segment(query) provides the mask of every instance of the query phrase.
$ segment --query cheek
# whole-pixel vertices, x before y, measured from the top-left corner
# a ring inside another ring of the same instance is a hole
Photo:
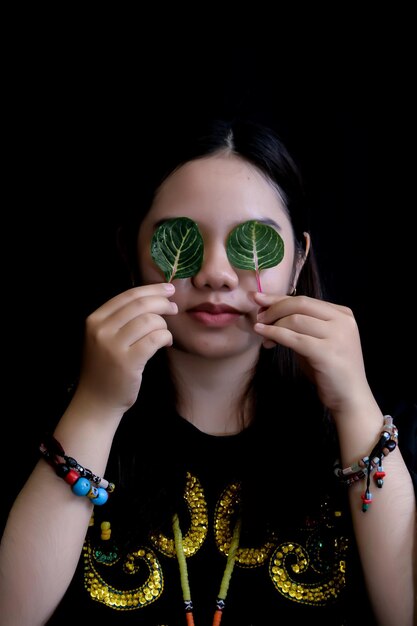
[[[293,272],[293,263],[291,258],[285,258],[278,265],[273,267],[262,270],[260,274],[260,278],[261,286],[263,291],[279,295],[287,295]]]
[[[189,300],[188,296],[192,287],[189,278],[185,279],[174,279],[173,283],[175,287],[175,293],[169,299],[177,304],[179,313],[183,312],[189,308]]]
[[[166,282],[166,279],[163,273],[159,270],[155,268],[141,265],[140,269],[142,280],[144,284],[154,284],[164,282]]]

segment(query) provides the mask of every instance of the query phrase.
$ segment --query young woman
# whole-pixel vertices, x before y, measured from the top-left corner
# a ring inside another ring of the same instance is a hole
[[[366,624],[413,626],[416,506],[412,469],[405,464],[392,417],[383,415],[367,381],[357,325],[351,309],[323,300],[306,214],[306,201],[297,169],[282,144],[270,129],[243,121],[217,122],[177,141],[158,143],[141,182],[137,212],[121,231],[121,240],[135,285],[106,302],[86,319],[84,355],[78,384],[54,433],[41,439],[41,458],[12,507],[0,547],[2,626],[36,626],[43,624],[99,623],[177,626],[181,624],[259,626],[275,623]],[[178,237],[188,244],[191,232],[193,267],[183,278],[169,255],[182,262]],[[238,257],[249,255],[249,266],[242,267]],[[270,263],[262,264],[266,250]]]

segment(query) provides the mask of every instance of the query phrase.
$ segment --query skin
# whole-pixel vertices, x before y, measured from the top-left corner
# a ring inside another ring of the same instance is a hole
[[[145,285],[127,290],[105,303],[86,320],[85,350],[79,385],[54,434],[66,450],[84,465],[103,476],[115,432],[126,410],[137,400],[145,365],[157,350],[166,347],[179,391],[181,414],[205,432],[220,434],[235,432],[241,428],[237,400],[244,389],[262,344],[269,346],[278,343],[293,349],[333,417],[340,442],[343,466],[348,466],[371,450],[381,431],[383,417],[367,382],[357,324],[350,308],[301,296],[289,297],[303,260],[295,265],[292,228],[279,194],[260,173],[237,157],[224,154],[186,164],[164,182],[138,234],[138,261]],[[13,506],[0,549],[0,625],[4,626],[36,626],[44,623],[56,606],[71,581],[81,550],[93,506],[84,498],[76,498],[45,462],[40,461]],[[415,500],[412,483],[398,447],[384,461],[387,478],[366,515],[360,509],[361,483],[349,488],[355,531],[369,594],[380,626],[412,626],[414,605],[415,521]],[[198,223],[204,239],[205,255],[200,272],[193,277],[166,284],[150,256],[150,239],[159,220],[186,215]],[[268,219],[278,223],[285,245],[285,257],[279,265],[261,272],[263,293],[257,293],[254,272],[234,269],[228,262],[225,247],[227,236],[234,226],[250,219]],[[204,303],[227,304],[238,312],[234,315],[189,312]]]
[[[262,284],[264,290],[277,295],[285,295],[289,291],[294,259],[294,248],[292,227],[279,195],[260,173],[238,158],[216,157],[186,164],[162,186],[150,212],[141,227],[138,239],[139,261],[144,283],[160,282],[162,273],[149,256],[149,243],[159,220],[182,216],[191,217],[198,225],[204,239],[204,263],[198,274],[191,278],[174,280],[175,293],[171,300],[178,304],[178,314],[167,321],[169,329],[175,338],[175,346],[180,350],[206,358],[222,358],[250,352],[252,361],[256,360],[261,342],[259,336],[253,333],[253,328],[259,307],[254,301],[253,294],[257,289],[255,272],[237,269],[229,263],[226,252],[226,239],[234,227],[248,220],[272,220],[276,222],[285,245],[284,260],[276,266],[262,271]],[[186,314],[188,310],[207,300],[215,304],[223,303],[235,308],[242,313],[236,324],[221,328],[205,327]]]
[[[174,371],[182,373],[178,380],[182,401],[179,409],[183,415],[203,431],[215,434],[224,434],[239,431],[240,425],[238,409],[234,407],[230,389],[240,390],[256,362],[263,339],[254,329],[260,307],[255,298],[257,286],[254,272],[235,268],[229,262],[226,252],[226,240],[233,228],[240,223],[253,219],[273,222],[284,241],[285,255],[281,263],[262,272],[263,289],[280,297],[290,291],[294,265],[294,238],[291,224],[279,194],[257,170],[238,158],[219,156],[186,164],[162,185],[150,212],[143,222],[138,238],[139,262],[144,283],[153,283],[162,279],[163,275],[150,256],[150,241],[159,221],[181,216],[189,217],[197,223],[204,239],[204,260],[201,270],[192,278],[173,280],[175,292],[171,299],[178,307],[178,314],[166,318],[167,326],[174,339],[174,345],[169,351],[169,358]],[[191,311],[204,303],[233,307],[238,314],[232,323],[216,325],[215,319],[197,319]],[[208,397],[215,391],[216,401]],[[226,423],[223,415],[230,415]],[[225,393],[218,393],[219,386]]]

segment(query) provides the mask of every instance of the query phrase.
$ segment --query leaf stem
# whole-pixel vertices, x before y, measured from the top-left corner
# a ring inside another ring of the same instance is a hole
[[[262,292],[262,289],[260,279],[260,274],[259,270],[256,270],[256,279],[259,293],[260,292]]]

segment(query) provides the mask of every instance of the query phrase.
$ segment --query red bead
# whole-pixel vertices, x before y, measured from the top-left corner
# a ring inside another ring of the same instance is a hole
[[[65,483],[66,481],[69,485],[73,485],[80,477],[80,476],[76,471],[71,469],[64,477]]]
[[[375,476],[376,479],[380,478],[384,478],[386,474],[384,471],[376,471],[374,476]]]

